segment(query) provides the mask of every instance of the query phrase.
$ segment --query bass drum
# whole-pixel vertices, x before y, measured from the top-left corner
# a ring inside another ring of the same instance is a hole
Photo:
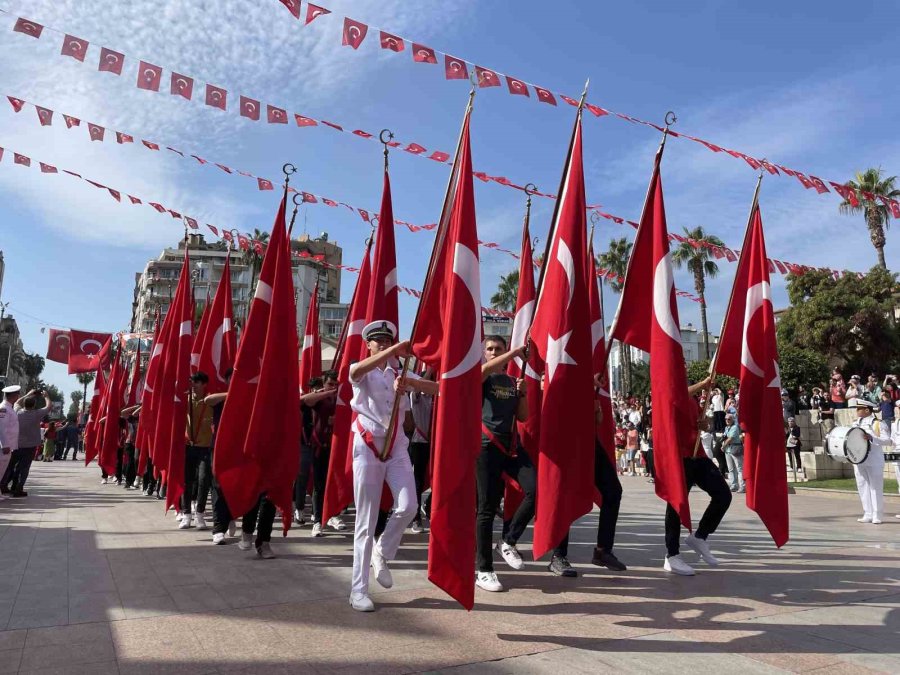
[[[866,460],[870,451],[870,439],[864,430],[858,427],[841,426],[833,429],[826,437],[825,450],[827,454],[837,461],[854,464],[860,464]]]

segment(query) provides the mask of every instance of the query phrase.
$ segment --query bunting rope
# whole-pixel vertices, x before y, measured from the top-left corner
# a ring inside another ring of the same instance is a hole
[[[469,68],[473,67],[479,88],[501,87],[501,75],[505,80],[509,94],[530,99],[529,87],[535,90],[537,102],[557,107],[556,95],[571,106],[578,107],[578,97],[571,97],[534,84],[527,81],[426,46],[422,43],[345,16],[336,15],[343,19],[342,46],[349,46],[355,51],[362,45],[370,28],[379,30],[380,49],[400,54],[409,43],[412,62],[437,65],[439,56],[443,57],[445,80],[469,80]],[[687,139],[703,146],[712,153],[723,153],[743,161],[756,172],[762,169],[775,176],[786,175],[797,179],[805,189],[815,189],[820,195],[831,192],[821,178],[731,149],[691,135],[669,129],[668,134],[673,137]],[[652,128],[660,132],[664,130],[661,125],[585,102],[584,107],[597,118],[611,116],[634,124]],[[843,183],[828,181],[836,193],[856,207],[861,198],[876,204],[876,195],[861,190],[859,196],[854,189]],[[306,26],[319,17],[333,14],[332,10],[307,2]],[[300,19],[300,0],[279,0],[296,19]],[[900,203],[878,196],[879,200],[892,211],[895,218],[900,218]]]
[[[773,175],[780,175],[779,171],[796,178],[806,189],[815,189],[820,195],[830,191],[820,178],[719,146],[710,142],[668,129],[669,135],[676,138],[686,138],[701,144],[714,153],[724,152],[743,161],[754,170],[764,169]],[[91,43],[57,28],[16,16],[12,31],[37,39],[47,30],[64,36],[60,54],[84,63]],[[170,75],[170,94],[192,101],[195,84],[205,84],[205,105],[224,111],[228,110],[228,90],[166,68]],[[414,61],[425,63],[436,63],[436,59],[425,58],[422,54],[439,53],[445,56],[447,79],[468,79],[467,62],[412,42]],[[164,68],[140,59],[136,87],[159,93]],[[100,46],[98,69],[121,77],[126,57],[124,53]],[[368,26],[345,17],[344,44],[357,48],[365,37]],[[237,109],[241,116],[254,121],[260,121],[262,106],[260,100],[241,95]],[[585,107],[597,117],[610,115],[663,132],[663,126],[585,103]],[[298,127],[325,125],[339,132],[346,132],[343,126],[329,121],[292,113]],[[269,124],[288,124],[288,109],[266,103],[266,119]],[[880,201],[891,210],[893,217],[900,219],[900,202],[862,191],[860,196],[867,202],[874,204]],[[475,66],[481,87],[499,86],[499,72]],[[398,52],[404,50],[406,39],[382,31],[382,48]],[[829,181],[835,191],[854,206],[861,204],[856,191],[844,184]],[[491,181],[520,190],[525,189],[503,177],[490,176],[482,172],[473,172],[474,176],[485,182]],[[505,75],[511,92],[527,96],[529,83]],[[308,3],[308,24],[317,17],[332,12],[322,7]],[[540,101],[556,105],[552,92],[532,84]],[[428,149],[417,143],[410,143],[402,150],[411,154],[424,156]],[[434,150],[427,158],[445,164],[449,162],[449,153]],[[348,133],[370,140],[375,138],[371,133],[358,129]],[[279,0],[292,10],[300,7],[299,0]],[[569,105],[578,106],[578,100],[559,94]],[[534,192],[539,196],[555,199],[555,195]],[[390,147],[400,147],[401,142],[391,141]],[[13,16],[8,10],[0,8],[0,13]],[[542,92],[549,96],[545,101]]]
[[[259,191],[274,190],[274,181],[201,157],[197,154],[188,153],[171,146],[139,138],[141,146],[151,151],[158,152],[163,148],[185,160],[195,159],[197,165],[216,167],[228,175],[238,175],[254,179]],[[300,193],[305,203],[316,204],[320,202],[329,207],[343,206],[352,212],[356,212],[364,222],[371,224],[373,217],[378,217],[377,213],[320,195],[289,188],[291,192]],[[669,240],[689,243],[696,248],[708,248],[716,258],[736,262],[738,258],[738,251],[724,246],[720,247],[703,240],[695,240],[670,233]],[[118,145],[135,144],[135,136],[129,133],[109,129],[96,123],[86,122],[90,140],[102,142],[112,140],[105,132],[112,131]],[[36,110],[36,119],[41,126],[52,126],[54,117],[57,111],[17,97],[7,96],[14,112],[19,114],[27,104]],[[796,263],[770,259],[770,272],[801,274],[814,268]],[[589,206],[591,210],[599,216],[619,224],[626,224],[636,229],[638,223],[603,211],[597,207]],[[435,229],[436,223],[417,225],[395,218],[393,223],[406,227],[411,233]],[[495,243],[478,240],[480,245],[504,253],[516,259],[518,254]],[[61,112],[68,129],[81,126],[82,119]],[[832,274],[841,272],[829,269]]]

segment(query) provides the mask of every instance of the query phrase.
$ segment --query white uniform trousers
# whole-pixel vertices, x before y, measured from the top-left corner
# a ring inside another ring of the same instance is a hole
[[[12,456],[13,451],[11,449],[8,454],[4,454],[0,453],[0,477],[3,476],[8,466]]]
[[[864,463],[853,466],[859,494],[862,504],[865,517],[875,520],[882,520],[884,515],[884,497],[883,493],[884,485],[883,473],[884,469],[884,462],[873,462],[871,456]],[[880,448],[874,449],[880,451]]]
[[[395,440],[390,458],[384,462],[380,461],[354,429],[353,455],[354,500],[356,512],[353,567],[351,594],[368,594],[370,565],[375,531],[384,482],[388,485],[394,499],[394,510],[378,543],[382,555],[388,560],[395,558],[403,533],[415,516],[417,504],[414,474],[407,448],[408,440],[401,430]],[[384,439],[376,438],[374,444],[379,448]]]

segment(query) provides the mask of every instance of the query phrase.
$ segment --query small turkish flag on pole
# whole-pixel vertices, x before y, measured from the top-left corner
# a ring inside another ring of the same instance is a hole
[[[71,338],[69,330],[51,329],[48,332],[48,346],[46,359],[60,363],[68,364]]]
[[[416,356],[435,369],[439,376],[440,395],[436,398],[434,416],[431,530],[428,554],[428,579],[470,610],[474,603],[475,508],[476,504],[474,467],[481,440],[481,381],[482,334],[478,248],[470,142],[471,99],[470,95],[422,296],[413,330],[411,343]]]
[[[125,407],[131,407],[141,404],[143,392],[142,370],[141,357],[142,333],[137,333],[137,351],[132,366],[132,371],[127,396],[125,400]]]
[[[253,402],[246,412],[251,413],[242,454],[249,460],[255,462],[260,479],[259,489],[282,511],[283,532],[286,536],[292,520],[293,485],[299,468],[300,458],[301,419],[296,311],[289,236],[282,236],[270,243],[266,257],[275,256],[274,275],[265,338],[265,348],[260,362],[258,381]],[[319,367],[321,370],[321,357],[319,353]]]
[[[108,389],[103,408],[103,415],[105,419],[99,445],[99,465],[107,474],[112,475],[116,473],[117,457],[117,450],[119,446],[120,426],[120,412],[124,406],[124,394],[127,372],[122,364],[120,355],[117,354],[112,367]]]
[[[206,300],[199,325],[193,337],[190,359],[192,373],[198,372],[200,360],[200,349],[208,329],[211,317],[211,306],[208,289]]]
[[[773,306],[763,229],[758,200],[758,183],[739,261],[732,293],[712,371],[740,378],[741,408],[740,422],[745,431],[744,474],[746,481],[746,501],[748,508],[757,512],[778,547],[783,546],[789,539],[789,516],[787,482],[784,455],[784,441],[780,418],[782,411],[780,395],[781,387]]]
[[[657,153],[640,224],[637,231],[618,309],[610,337],[650,353],[650,380],[653,393],[653,436],[656,494],[676,511],[682,524],[690,531],[691,521],[682,457],[692,457],[697,436],[698,408],[688,395],[686,374],[680,332],[660,173],[660,163],[665,143],[665,135]]]
[[[111,338],[111,333],[101,333],[89,332],[72,329],[70,333],[68,368],[68,374],[74,374],[93,371],[97,370],[101,363],[100,353],[109,342]]]
[[[582,107],[578,108],[541,272],[531,339],[545,364],[538,464],[538,488],[533,553],[536,560],[558,545],[567,534],[571,523],[592,509],[594,492],[594,434],[591,333],[588,290],[585,277],[585,260],[587,256],[585,195],[582,150]]]
[[[214,456],[214,471],[227,502],[234,513],[246,513],[255,505],[261,492],[260,486],[261,476],[259,466],[244,453],[251,413],[260,379],[260,373],[267,336],[277,258],[286,238],[285,215],[287,192],[285,191],[279,206],[260,272],[247,320],[244,326],[235,361],[234,371],[228,390],[217,435]],[[298,444],[299,432],[292,442]],[[276,410],[288,411],[279,405]],[[284,365],[284,373],[291,369]]]
[[[230,262],[230,255],[226,260],[219,283],[210,310],[210,316],[206,331],[202,335],[198,332],[199,345],[195,345],[195,350],[198,354],[198,369],[208,375],[209,379],[207,387],[208,393],[220,393],[227,390],[226,373],[233,368],[237,349],[234,322]]]
[[[338,389],[334,417],[331,449],[321,522],[326,522],[349,505],[353,499],[352,448],[352,425],[353,413],[349,405],[353,394],[349,376],[350,365],[364,357],[365,343],[361,332],[366,323],[366,310],[369,291],[371,272],[370,260],[371,240],[368,240],[358,277],[343,329],[344,333],[335,359],[338,375]]]
[[[595,389],[602,420],[597,428],[597,437],[610,460],[611,465],[615,466],[615,424],[609,387],[604,319],[598,286],[598,276],[592,238],[591,239],[586,269],[589,297],[591,328],[593,373],[595,378]]]
[[[319,287],[317,282],[311,294],[306,320],[299,369],[299,376],[300,390],[305,393],[309,393],[308,384],[312,378],[320,377],[322,373],[321,342],[319,330],[318,292]]]

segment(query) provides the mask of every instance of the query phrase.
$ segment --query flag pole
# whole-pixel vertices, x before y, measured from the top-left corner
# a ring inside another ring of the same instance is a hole
[[[599,296],[601,315],[601,319],[604,323],[604,341],[606,332],[605,323],[605,313],[603,293],[603,283],[604,275],[600,274],[598,279],[599,283]],[[599,221],[600,217],[598,213],[595,210],[591,215],[592,231],[591,229],[590,254],[592,259],[592,263],[594,263],[595,253],[593,246],[594,242],[593,236],[594,230],[594,225]]]
[[[447,210],[451,192],[458,182],[458,164],[463,136],[463,130],[472,110],[476,84],[473,81],[469,94],[468,100],[459,134],[453,167],[446,189],[440,221],[426,274],[425,280],[410,335],[412,341],[415,337],[421,314],[422,303],[420,299],[429,295],[439,252],[443,247],[449,223]],[[395,390],[390,420],[386,433],[385,441],[380,453],[380,458],[383,462],[390,449],[392,439],[397,422],[401,392]],[[412,359],[408,357],[404,361],[400,377],[401,381],[406,376]]]
[[[561,198],[566,182],[570,168],[569,162],[574,144],[576,130],[582,115],[590,79],[585,82],[584,88],[578,106],[567,155],[567,163],[561,177],[560,186],[557,192],[557,197],[551,222],[551,229],[548,234],[537,286],[535,298],[535,309],[532,315],[532,324],[540,303],[545,273],[555,236],[555,232],[558,225],[558,217],[562,199]]]
[[[741,252],[746,250],[751,232],[751,227],[754,214],[758,208],[759,194],[764,173],[760,170],[749,213],[742,246]],[[707,395],[703,408],[697,422],[698,432],[693,452],[694,458],[698,454],[700,442],[699,427],[702,421],[707,414],[712,396]],[[735,288],[735,283],[733,283],[727,307],[719,334],[720,338],[729,319],[733,303]],[[711,385],[715,379],[717,363],[720,351],[717,344],[716,352],[710,364],[708,377]],[[737,281],[737,273],[740,269],[740,263],[735,276],[735,282]]]
[[[654,166],[648,186],[639,226],[635,236],[636,241],[639,236],[646,220],[648,206],[650,199],[650,193],[655,177],[658,173],[668,134],[669,127],[677,122],[677,117],[673,111],[668,111],[665,116],[665,128],[663,129],[661,141],[655,157]],[[607,369],[611,351],[610,347],[612,340],[611,336],[615,333],[622,307],[621,299],[625,294],[625,290],[629,282],[631,269],[634,262],[634,249],[632,249],[624,279],[619,303],[617,307],[609,333],[610,338],[607,340],[605,361],[603,370]]]

